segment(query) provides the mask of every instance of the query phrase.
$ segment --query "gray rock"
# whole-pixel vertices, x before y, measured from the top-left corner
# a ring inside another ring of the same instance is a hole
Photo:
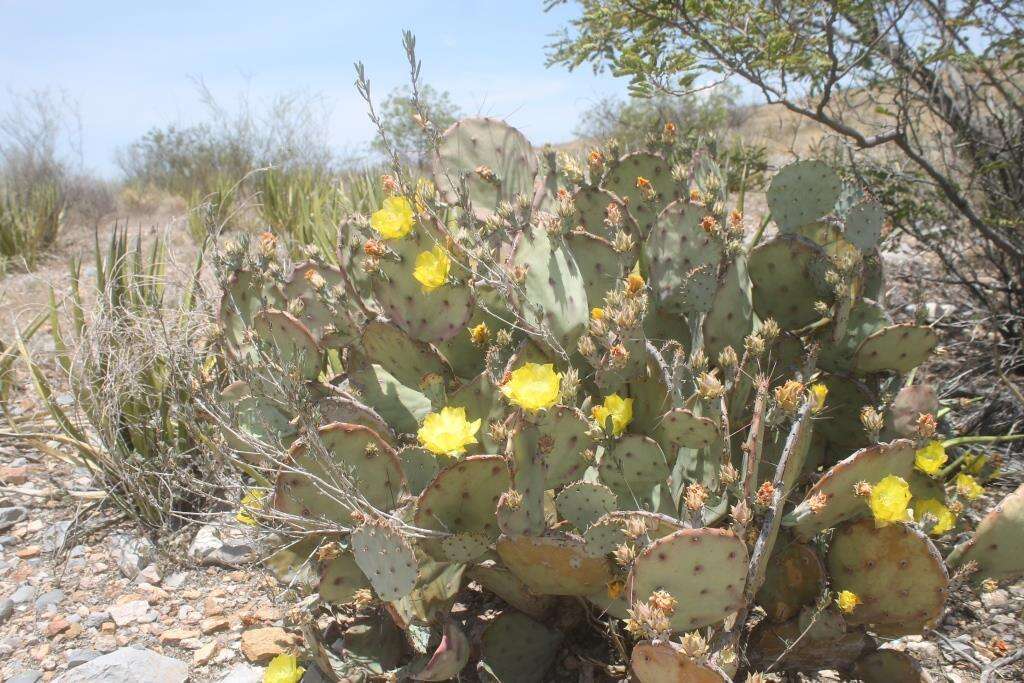
[[[28,584],[21,584],[8,598],[15,604],[23,604],[35,598],[36,594],[36,589]]]
[[[36,670],[30,670],[18,673],[11,678],[7,679],[6,683],[35,683],[41,679],[43,675],[42,671]]]
[[[1009,595],[1007,591],[1003,589],[999,589],[989,592],[983,592],[980,597],[983,605],[990,610],[1003,608],[1007,606],[1009,601]]]
[[[212,525],[207,525],[200,528],[188,550],[189,557],[202,566],[221,566],[233,568],[250,564],[258,560],[258,552],[251,540],[247,538],[243,530],[233,527],[220,527]]]
[[[62,590],[56,589],[48,592],[38,597],[35,601],[35,606],[36,610],[44,610],[48,607],[52,606],[56,606],[64,599],[65,595]]]
[[[53,552],[62,548],[65,544],[68,532],[72,524],[70,520],[56,522],[52,525],[42,534],[41,543],[42,549],[46,552]]]
[[[14,603],[11,599],[0,600],[0,625],[2,625],[12,616]]]
[[[137,538],[127,535],[120,535],[115,541],[115,556],[118,567],[123,575],[132,580],[146,567],[153,562],[155,554],[155,546],[146,538]]]
[[[264,669],[248,664],[238,664],[228,671],[224,678],[219,679],[218,683],[261,683],[263,679]]]
[[[25,507],[14,506],[10,507],[0,507],[0,531],[5,531],[13,526],[18,522],[23,520],[28,516],[28,511]]]
[[[932,642],[922,640],[918,642],[908,642],[906,646],[906,651],[914,656],[920,661],[926,663],[938,661],[940,656],[939,648]]]
[[[181,587],[187,580],[190,575],[186,572],[175,572],[162,581],[162,585],[164,588],[173,590]]]
[[[151,650],[127,647],[93,659],[53,679],[53,683],[138,683],[143,680],[149,683],[184,683],[188,678],[188,666],[185,662],[161,655]]]
[[[88,649],[70,649],[64,652],[67,659],[69,669],[77,667],[101,656],[99,651]]]
[[[86,627],[99,627],[103,623],[111,620],[111,615],[109,611],[104,610],[99,612],[91,612],[86,618],[84,623]]]

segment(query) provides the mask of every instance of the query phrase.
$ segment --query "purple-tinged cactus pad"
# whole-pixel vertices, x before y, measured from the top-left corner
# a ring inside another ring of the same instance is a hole
[[[544,536],[500,536],[496,547],[498,554],[506,566],[534,593],[553,595],[575,595],[584,596],[602,589],[612,580],[611,563],[603,557],[595,557],[587,553],[584,541],[577,536],[552,532]]]
[[[681,647],[671,642],[660,642],[642,641],[634,646],[631,654],[630,667],[639,683],[671,683],[675,682],[696,683],[728,683],[730,679],[720,671],[700,663],[682,652]]]
[[[323,602],[340,605],[351,601],[358,590],[369,588],[371,584],[357,563],[353,553],[349,550],[345,550],[335,557],[322,563],[318,592]]]
[[[984,517],[970,539],[955,548],[949,559],[950,566],[957,567],[970,561],[977,562],[979,569],[971,577],[973,582],[978,583],[989,578],[999,581],[1011,580],[1024,574],[1024,485],[1022,485],[1004,499]]]

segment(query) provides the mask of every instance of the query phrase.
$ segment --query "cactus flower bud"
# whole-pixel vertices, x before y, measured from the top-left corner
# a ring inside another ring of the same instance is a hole
[[[585,357],[590,358],[596,354],[597,350],[592,337],[588,335],[582,335],[577,344],[578,351]]]
[[[692,659],[703,657],[708,653],[708,646],[707,642],[698,631],[694,631],[684,635],[681,639],[682,651]]]
[[[937,422],[935,416],[929,413],[920,413],[916,422],[916,427],[917,435],[924,439],[930,439],[937,433]]]
[[[774,485],[770,481],[765,481],[759,488],[756,494],[755,500],[756,504],[762,507],[769,507],[772,503],[775,491]]]
[[[781,410],[787,414],[794,414],[799,408],[804,395],[805,386],[797,380],[789,380],[781,386],[776,388],[774,394],[777,402]]]
[[[700,484],[695,482],[688,485],[685,491],[684,498],[686,508],[695,512],[700,510],[704,505],[709,495],[707,488]]]
[[[705,372],[699,375],[697,379],[697,392],[701,399],[708,401],[716,400],[722,397],[725,392],[725,388],[715,375]]]
[[[630,273],[626,279],[626,290],[629,295],[634,296],[642,290],[646,284],[644,278],[637,273]]]
[[[720,481],[726,486],[730,486],[739,480],[739,471],[730,463],[725,463],[720,468]]]
[[[678,600],[665,590],[655,590],[648,599],[648,605],[654,609],[659,610],[669,617],[675,612],[678,605]]]
[[[749,506],[745,500],[741,500],[730,508],[730,513],[734,521],[737,525],[744,526],[748,525],[752,518],[752,513]]]
[[[884,425],[884,418],[873,406],[863,406],[860,412],[860,420],[865,430],[869,435],[872,440],[876,440],[880,432]]]
[[[644,200],[649,201],[653,200],[656,196],[657,193],[652,184],[647,178],[638,175],[635,181],[635,187],[639,189]]]
[[[473,344],[477,346],[482,346],[487,344],[490,339],[490,331],[485,323],[483,321],[477,325],[468,329],[470,338]]]
[[[718,366],[724,369],[732,368],[738,365],[739,362],[737,354],[735,350],[732,346],[727,346],[718,354]]]

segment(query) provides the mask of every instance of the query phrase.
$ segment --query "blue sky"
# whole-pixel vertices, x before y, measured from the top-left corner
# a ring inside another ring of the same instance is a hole
[[[536,143],[569,139],[580,112],[604,95],[625,95],[626,81],[585,69],[572,73],[560,67],[544,68],[544,45],[576,10],[562,7],[544,14],[541,0],[416,0],[308,2],[197,2],[0,0],[0,111],[7,110],[12,93],[43,88],[63,90],[79,106],[85,165],[105,175],[115,175],[114,151],[156,125],[196,123],[205,116],[192,79],[201,77],[221,102],[232,102],[243,91],[257,104],[285,91],[303,90],[323,94],[330,108],[331,142],[341,150],[363,148],[373,132],[353,85],[353,61],[364,61],[378,100],[408,76],[401,40],[403,27],[416,32],[425,81],[449,93],[465,112],[505,117]]]

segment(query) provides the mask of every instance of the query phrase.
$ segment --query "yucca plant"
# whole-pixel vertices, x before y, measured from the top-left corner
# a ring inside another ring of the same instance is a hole
[[[20,193],[8,188],[0,188],[0,256],[4,261],[20,260],[30,269],[35,267],[39,255],[55,241],[64,222],[66,203],[61,188],[54,182],[45,182]]]

